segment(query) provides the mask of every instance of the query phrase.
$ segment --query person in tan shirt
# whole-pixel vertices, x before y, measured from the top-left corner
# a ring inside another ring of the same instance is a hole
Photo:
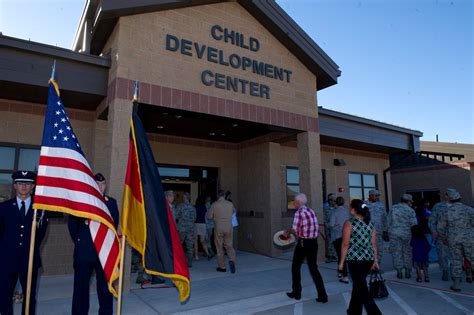
[[[214,220],[215,229],[214,232],[214,238],[217,254],[217,262],[218,266],[216,270],[219,272],[226,272],[224,256],[224,246],[229,258],[229,264],[231,273],[235,273],[235,267],[236,255],[232,245],[233,241],[233,230],[231,221],[234,208],[232,202],[225,200],[225,191],[219,189],[218,196],[218,200],[212,204],[211,208],[207,211],[207,218]]]

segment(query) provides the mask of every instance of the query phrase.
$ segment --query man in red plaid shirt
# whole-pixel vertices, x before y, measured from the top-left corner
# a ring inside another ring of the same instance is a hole
[[[288,297],[300,300],[302,288],[301,283],[301,266],[305,258],[307,259],[308,267],[318,293],[317,302],[324,303],[328,302],[328,298],[322,277],[318,269],[317,262],[318,240],[317,242],[318,230],[318,222],[314,211],[306,206],[307,202],[307,198],[305,194],[298,194],[295,198],[294,204],[298,209],[295,214],[294,221],[292,227],[286,234],[292,233],[299,237],[295,248],[292,265],[292,291],[286,293]]]

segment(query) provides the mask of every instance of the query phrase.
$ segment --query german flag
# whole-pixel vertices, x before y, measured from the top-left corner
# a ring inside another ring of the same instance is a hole
[[[184,253],[169,205],[165,198],[160,175],[151,150],[143,125],[138,115],[138,105],[134,104],[131,122],[128,165],[126,174],[121,221],[122,232],[131,246],[142,255],[142,265],[147,273],[164,277],[171,279],[178,289],[181,302],[186,301],[190,294],[190,280],[189,271]]]

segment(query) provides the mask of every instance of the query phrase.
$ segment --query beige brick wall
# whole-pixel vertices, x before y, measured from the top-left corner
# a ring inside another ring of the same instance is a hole
[[[443,194],[445,193],[447,188],[454,188],[460,192],[463,202],[474,206],[473,173],[472,166],[467,163],[459,163],[457,167],[447,168],[444,165],[439,168],[425,169],[421,168],[417,170],[415,169],[407,170],[398,172],[394,172],[391,174],[393,194],[393,199],[394,203],[399,201],[401,195],[407,191],[422,190],[439,190]]]
[[[225,2],[210,5],[196,6],[185,8],[124,17],[120,18],[113,34],[113,39],[109,40],[106,49],[112,48],[112,58],[117,64],[116,71],[114,64],[110,79],[114,76],[195,92],[278,109],[310,116],[317,117],[316,94],[316,77],[252,16],[236,2]],[[291,70],[293,74],[291,83],[284,82],[254,74],[250,71],[245,71],[208,62],[206,58],[198,59],[195,53],[192,57],[165,50],[165,38],[167,33],[172,35],[224,50],[227,56],[235,53]],[[201,72],[205,69],[269,85],[271,89],[271,100],[205,86],[201,82]],[[210,29],[215,23],[249,36],[253,36],[259,39],[261,47],[257,53],[211,38]]]
[[[385,203],[386,198],[384,188],[383,171],[389,167],[388,154],[379,154],[358,150],[346,149],[329,146],[322,146],[322,168],[326,170],[327,194],[332,192],[345,198],[346,202],[349,203],[348,172],[370,173],[377,174],[377,181],[378,189],[381,194],[380,200]],[[347,164],[344,166],[334,166],[333,159],[344,159]],[[342,187],[345,191],[341,193],[337,189]]]
[[[43,132],[45,105],[39,104],[0,99],[0,117],[2,117],[2,122],[0,125],[0,142],[9,143],[35,145],[40,146]],[[73,244],[67,230],[67,224],[65,219],[51,218],[46,237],[42,245],[41,255],[43,262],[43,271],[45,275],[52,275],[72,273],[72,262]],[[94,114],[90,112],[68,108],[66,107],[72,125],[86,156],[93,167],[93,160]]]
[[[326,178],[327,192],[330,193],[332,192],[344,197],[349,203],[348,172],[372,173],[377,174],[378,186],[381,193],[381,200],[385,203],[385,195],[383,179],[383,171],[389,167],[388,155],[384,154],[374,153],[360,150],[346,149],[333,146],[321,145],[321,161],[322,169],[326,169]],[[281,146],[282,165],[288,166],[298,167],[297,152],[297,148],[286,146]],[[346,166],[334,166],[333,161],[336,158],[345,160]],[[339,194],[338,190],[341,186],[345,191]]]
[[[157,163],[188,166],[214,167],[219,168],[219,183],[220,188],[231,191],[234,203],[238,211],[240,209],[238,185],[238,158],[235,150],[228,150],[188,145],[166,143],[151,141],[150,143],[155,159]]]

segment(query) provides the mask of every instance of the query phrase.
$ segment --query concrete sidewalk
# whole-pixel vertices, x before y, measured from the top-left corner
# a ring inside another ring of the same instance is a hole
[[[313,314],[317,312],[324,314],[345,314],[345,310],[350,299],[351,285],[338,282],[336,274],[336,263],[320,265],[320,269],[329,295],[329,304],[320,304],[315,302],[316,292],[306,265],[302,266],[302,298],[299,302],[288,298],[284,293],[291,290],[291,253],[275,258],[244,252],[238,252],[237,270],[235,274],[215,272],[215,259],[208,261],[204,258],[194,262],[191,272],[191,298],[184,304],[180,304],[177,290],[173,287],[155,286],[143,289],[134,284],[130,292],[124,294],[123,305],[123,314],[289,314]],[[390,292],[389,298],[376,302],[384,314],[473,314],[474,306],[474,285],[462,282],[462,291],[459,295],[449,291],[450,282],[441,282],[437,266],[432,266],[431,283],[416,283],[414,279],[397,280],[393,271],[384,273]],[[40,283],[37,314],[71,314],[72,276],[41,277]],[[91,301],[90,314],[96,314],[98,310],[97,296],[94,292],[95,283],[91,283]],[[384,270],[390,270],[391,260],[388,254],[384,261]],[[16,314],[20,314],[20,305],[15,305]]]

